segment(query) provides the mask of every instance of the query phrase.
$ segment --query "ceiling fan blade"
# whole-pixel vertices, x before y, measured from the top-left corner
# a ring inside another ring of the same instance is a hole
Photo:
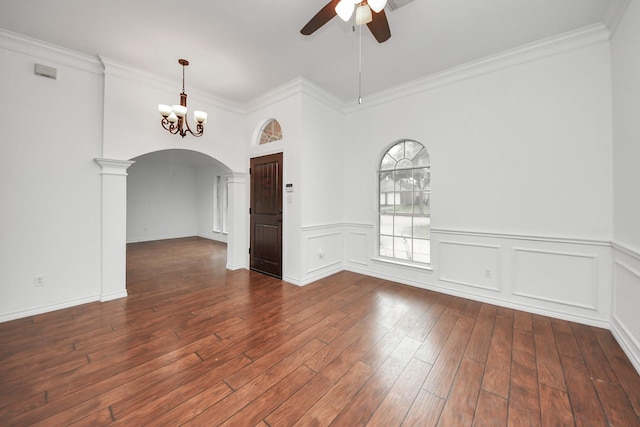
[[[373,17],[372,21],[367,24],[369,28],[373,35],[379,43],[382,43],[389,39],[391,36],[390,28],[388,22],[384,9],[377,13],[373,13]]]
[[[328,4],[323,7],[300,31],[302,35],[310,35],[332,19],[336,14],[335,8],[339,1],[340,0],[331,0]]]

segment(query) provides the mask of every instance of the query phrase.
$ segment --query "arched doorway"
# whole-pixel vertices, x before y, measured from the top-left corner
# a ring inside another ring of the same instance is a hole
[[[127,243],[196,236],[226,243],[228,234],[228,202],[227,179],[231,171],[226,165],[207,155],[190,150],[172,149],[148,153],[132,159],[135,163],[128,169],[127,186]]]
[[[162,284],[163,280],[168,280],[171,287],[174,282],[170,272],[189,271],[191,263],[207,260],[212,273],[218,274],[226,268],[226,256],[228,228],[227,178],[231,172],[230,168],[212,157],[195,151],[180,149],[170,149],[148,153],[132,159],[135,163],[127,169],[127,266],[126,285],[128,294],[144,292]],[[154,278],[151,286],[150,277]]]
[[[126,253],[127,231],[127,188],[128,168],[135,164],[135,160],[125,160],[98,158],[94,160],[102,167],[102,224],[101,281],[102,287],[100,301],[106,301],[127,296],[126,285]],[[247,174],[232,171],[221,163],[229,172],[226,176],[228,194],[227,255],[226,269],[234,270],[242,268],[248,268],[248,205]],[[206,158],[216,161],[200,152],[204,156],[201,161],[210,162]],[[140,159],[143,155],[135,157]]]

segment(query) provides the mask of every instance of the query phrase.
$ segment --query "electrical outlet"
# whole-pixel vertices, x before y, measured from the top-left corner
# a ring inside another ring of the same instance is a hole
[[[43,287],[44,285],[44,279],[43,275],[36,275],[34,279],[34,283],[36,287]]]
[[[486,278],[490,278],[492,277],[492,273],[491,269],[487,268],[485,268],[484,271],[484,277]]]
[[[318,250],[318,257],[322,259],[322,257],[323,259],[325,254],[323,249],[319,249],[321,250]]]

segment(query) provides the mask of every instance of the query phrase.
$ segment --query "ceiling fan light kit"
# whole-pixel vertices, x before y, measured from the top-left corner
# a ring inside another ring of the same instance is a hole
[[[373,11],[373,12],[378,13],[386,6],[387,0],[367,0],[367,2],[370,7]]]
[[[361,4],[356,8],[355,23],[357,25],[363,25],[372,22],[372,13],[370,7],[365,4]]]
[[[185,91],[185,67],[189,65],[188,61],[184,59],[179,59],[178,62],[183,68],[182,91],[180,95],[180,104],[171,106],[164,104],[158,104],[158,110],[162,117],[161,123],[164,128],[172,134],[178,134],[184,138],[188,132],[195,137],[199,137],[203,135],[204,129],[204,124],[207,119],[207,113],[203,111],[194,111],[194,119],[196,123],[196,128],[195,133],[190,127],[187,120],[187,95]]]
[[[359,26],[366,24],[378,43],[383,43],[391,37],[391,33],[384,8],[388,5],[388,0],[331,0],[299,31],[304,35],[310,35],[323,26],[336,16],[348,23],[356,10],[354,24]],[[405,0],[404,1],[409,2],[412,0]]]
[[[362,25],[367,24],[373,20],[371,11],[378,13],[383,10],[388,0],[340,0],[335,7],[336,14],[345,22],[349,21],[354,12],[354,5],[356,10],[355,23],[357,25]]]
[[[350,19],[354,9],[354,4],[352,0],[340,0],[335,7],[335,12],[342,20],[346,22]]]
[[[355,9],[354,28],[354,32],[357,25],[360,29],[359,33],[358,64],[358,104],[362,104],[362,25],[366,24],[378,43],[383,43],[391,37],[391,34],[388,22],[384,9],[387,4],[387,0],[331,0],[299,31],[304,35],[311,35],[337,15],[346,22],[350,20]],[[404,0],[409,3],[412,0]]]

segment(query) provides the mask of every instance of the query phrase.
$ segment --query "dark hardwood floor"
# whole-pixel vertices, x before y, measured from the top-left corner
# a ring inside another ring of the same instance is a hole
[[[346,271],[301,288],[254,272],[225,270],[225,246],[205,239],[189,238],[128,245],[128,298],[104,303],[94,303],[0,324],[0,426],[99,426],[103,425],[150,426],[287,426],[291,425],[380,426],[640,426],[640,379],[609,331],[426,291]]]

